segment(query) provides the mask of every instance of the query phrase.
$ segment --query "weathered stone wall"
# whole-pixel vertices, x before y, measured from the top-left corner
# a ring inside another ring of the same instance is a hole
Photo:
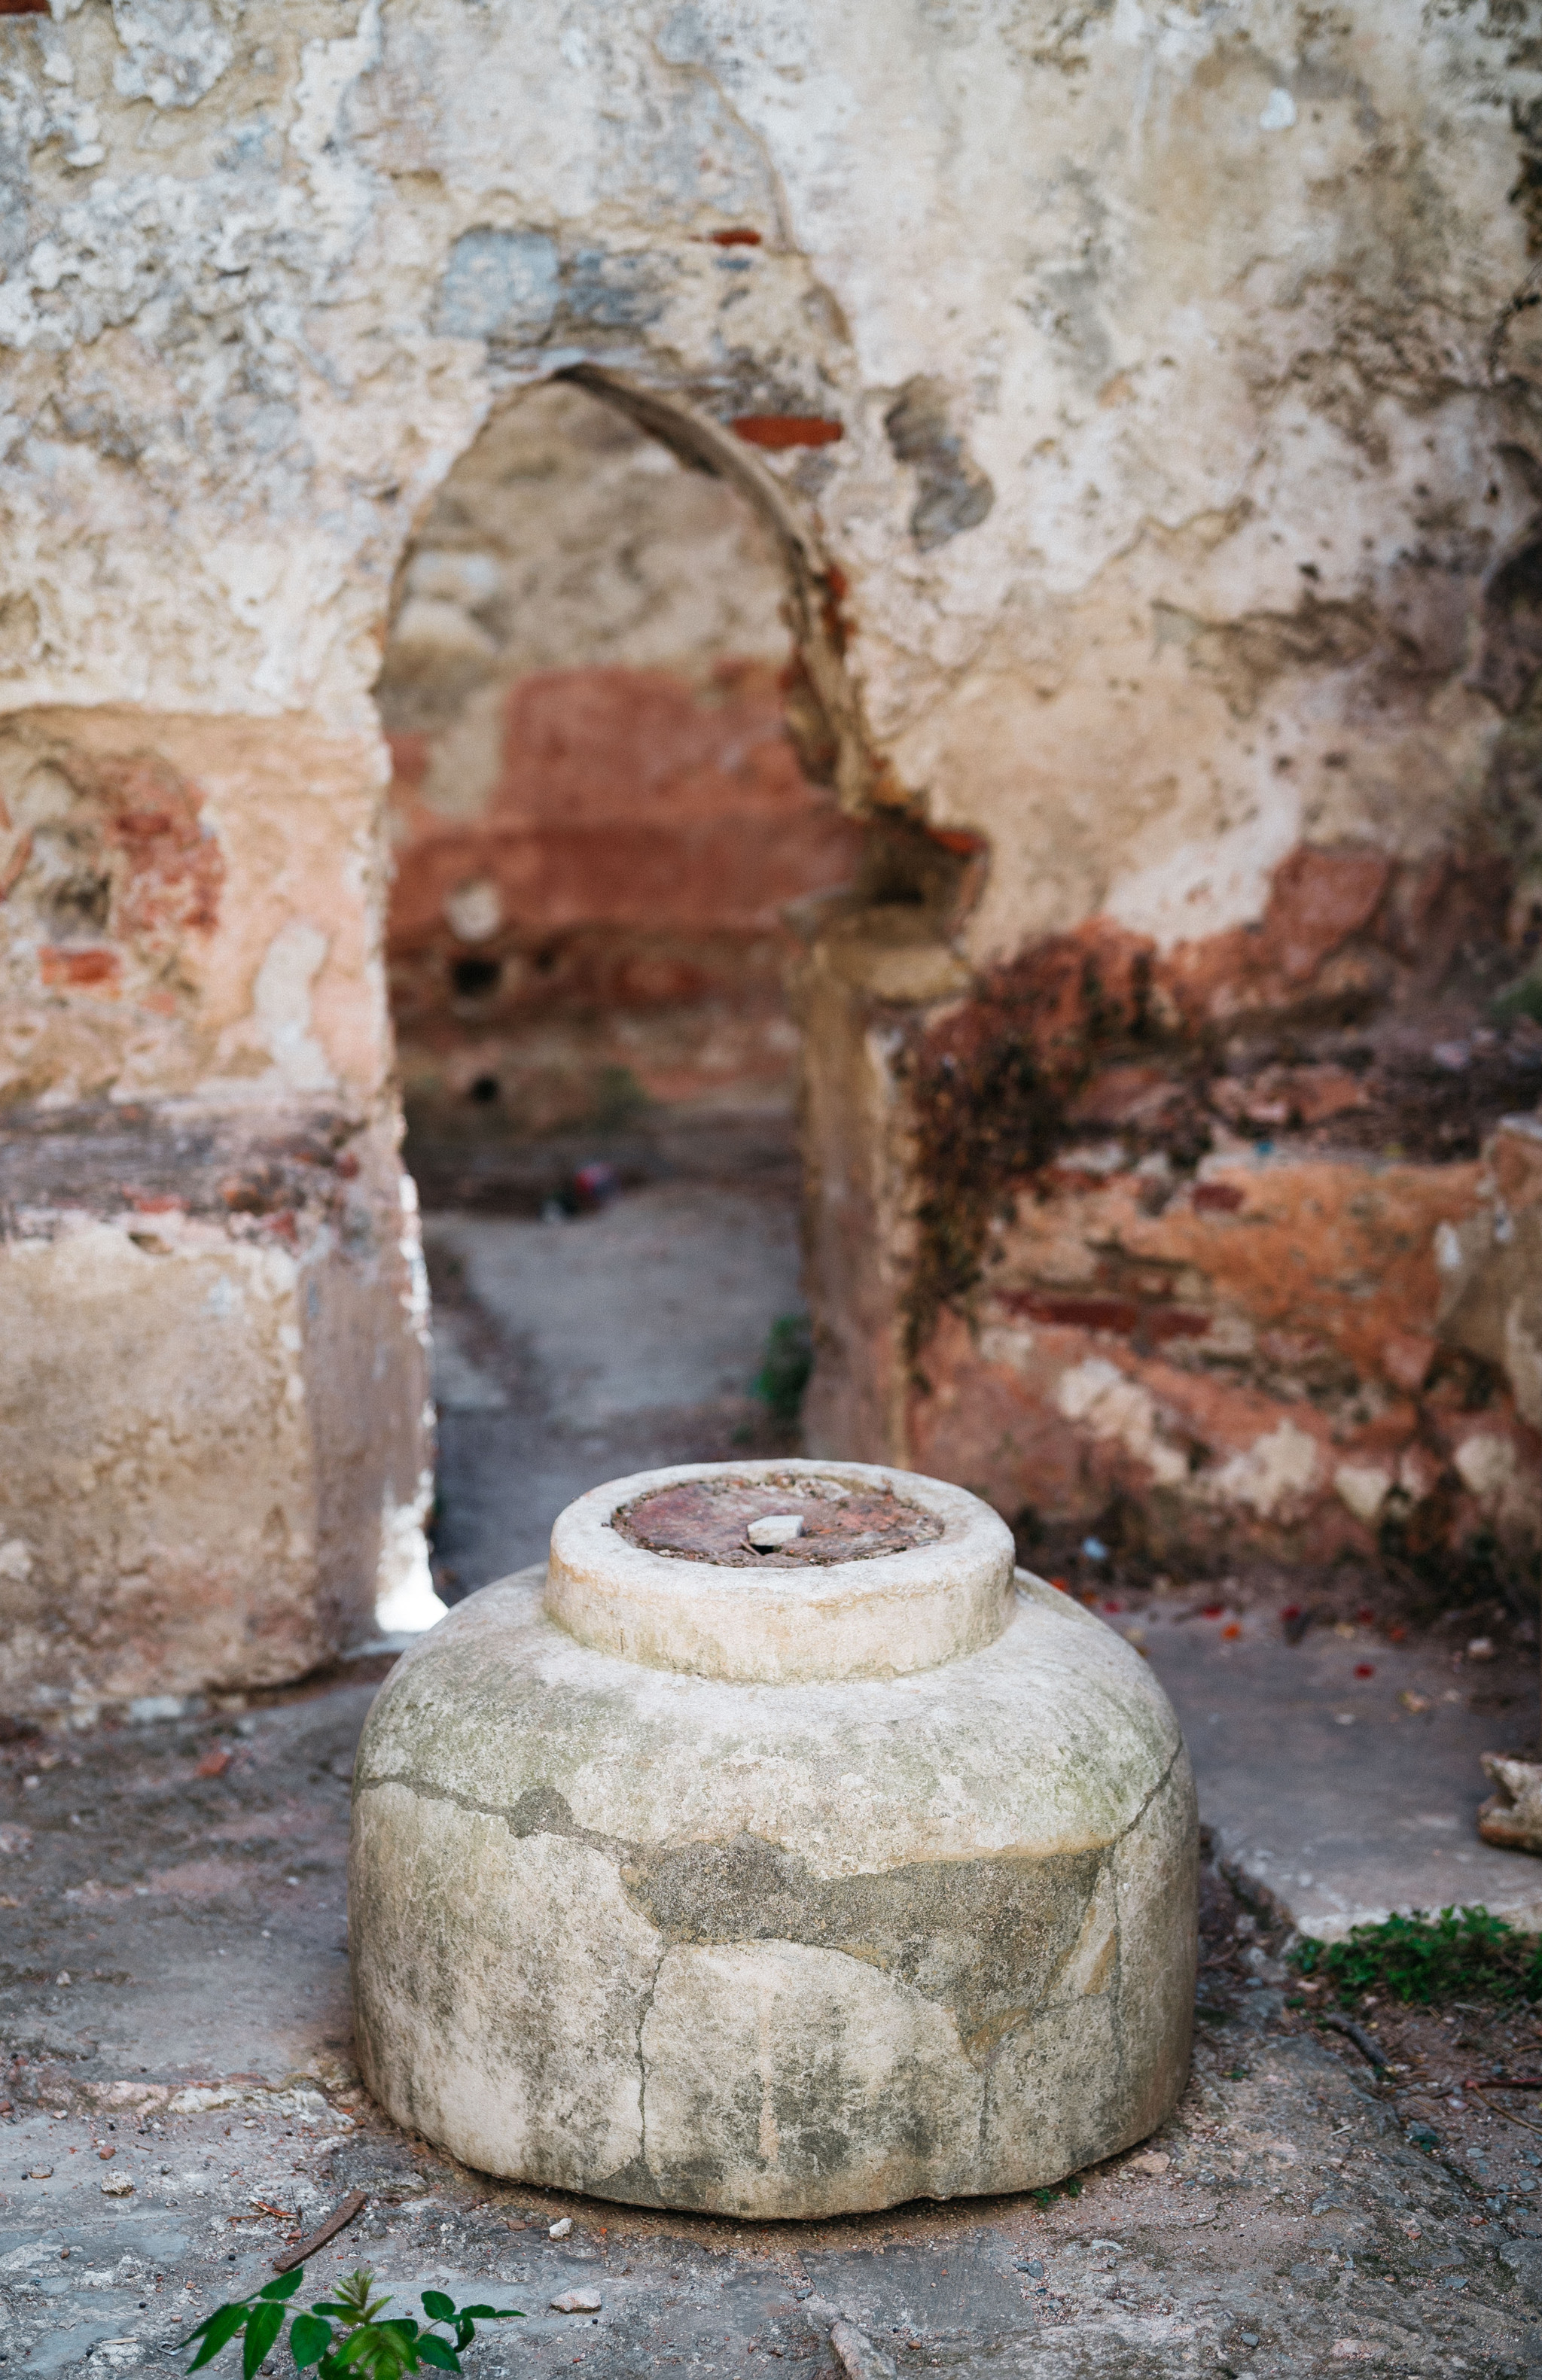
[[[477,0],[54,0],[54,15],[0,20],[1,702],[14,720],[6,799],[7,1093],[27,1137],[136,1111],[158,1148],[194,1112],[232,1142],[345,1127],[385,1154],[360,1166],[390,1210],[393,1117],[381,956],[385,748],[373,694],[400,560],[455,464],[511,395],[563,372],[605,376],[642,426],[739,486],[779,557],[800,666],[789,706],[806,775],[900,826],[874,832],[861,893],[812,930],[811,1236],[823,1350],[814,1420],[822,1443],[928,1461],[1068,1524],[1132,1499],[1180,1548],[1213,1526],[1300,1548],[1428,1518],[1437,1546],[1529,1528],[1537,1457],[1508,1290],[1470,1284],[1511,1238],[1482,1152],[1499,1117],[1531,1109],[1538,601],[1542,28],[1507,0],[1144,6],[1144,0],[890,0],[878,16],[777,0],[625,0],[590,10]],[[114,1490],[41,1556],[50,1487],[28,1451],[5,1463],[12,1567],[58,1619],[101,1569]],[[373,1365],[409,1410],[417,1342],[383,1254]],[[45,1431],[67,1437],[101,1361],[85,1341],[47,1376]],[[28,1206],[124,1230],[130,1172],[74,1207],[67,1169]],[[196,1564],[157,1621],[163,1646],[189,1639]],[[192,1344],[171,1297],[156,1305],[169,1378]],[[108,1672],[82,1621],[70,1658],[81,1693]],[[362,1281],[371,1264],[342,1232],[329,1261]],[[1276,1257],[1313,1285],[1282,1313]],[[155,1527],[190,1544],[168,1486]],[[53,1338],[72,1347],[73,1293],[61,1292]],[[232,1459],[280,1471],[255,1437]]]
[[[790,660],[780,560],[753,510],[722,480],[685,468],[615,407],[572,385],[548,384],[508,400],[450,473],[408,552],[377,696],[393,750],[390,826],[395,865],[386,943],[399,1073],[412,1128],[421,1135],[525,1134],[626,1115],[652,1103],[789,1111],[795,1087],[797,1043],[783,983],[792,945],[783,909],[855,876],[863,830],[802,772],[783,716],[782,682]]]

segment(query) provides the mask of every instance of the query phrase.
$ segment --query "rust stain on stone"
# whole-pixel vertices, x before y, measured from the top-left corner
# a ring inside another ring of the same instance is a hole
[[[851,1491],[837,1482],[793,1474],[759,1480],[700,1480],[654,1491],[618,1511],[612,1523],[621,1536],[635,1546],[680,1559],[736,1567],[785,1568],[818,1567],[907,1550],[940,1536],[943,1525],[932,1515],[889,1491]],[[746,1539],[750,1524],[769,1515],[793,1513],[802,1520],[802,1535],[774,1550],[757,1552]]]

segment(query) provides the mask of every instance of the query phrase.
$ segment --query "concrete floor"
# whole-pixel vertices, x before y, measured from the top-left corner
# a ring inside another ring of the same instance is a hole
[[[1281,1628],[1279,1589],[1245,1598],[1198,1586],[1163,1597],[1118,1597],[1125,1608],[1108,1621],[1140,1642],[1179,1713],[1194,1762],[1204,1818],[1213,1829],[1219,1855],[1272,1897],[1302,1931],[1330,1939],[1394,1911],[1477,1902],[1529,1930],[1542,1930],[1542,1861],[1484,1845],[1476,1831],[1477,1806],[1492,1791],[1478,1761],[1482,1752],[1535,1751],[1539,1725],[1536,1644],[1492,1612],[1483,1621],[1494,1657],[1469,1661],[1463,1646],[1477,1632],[1470,1614],[1394,1643],[1377,1622],[1322,1621],[1291,1645]]]
[[[1284,1991],[1274,1937],[1208,1872],[1194,2072],[1176,2116],[1144,2150],[1093,2170],[1074,2191],[906,2208],[845,2222],[758,2226],[656,2216],[496,2182],[457,2167],[381,2121],[360,2093],[349,2059],[343,1900],[348,1766],[373,1682],[359,1682],[235,1713],[0,1746],[6,1929],[0,2018],[10,2062],[0,2086],[0,2358],[30,2374],[185,2368],[174,2343],[218,2301],[259,2285],[284,2247],[356,2187],[369,2192],[364,2213],[312,2266],[316,2290],[362,2262],[405,2301],[426,2285],[528,2310],[518,2334],[473,2350],[471,2373],[742,2373],[759,2353],[839,2380],[830,2328],[842,2314],[872,2342],[867,2372],[1021,2373],[1046,2380],[1144,2380],[1186,2371],[1306,2376],[1361,2360],[1390,2374],[1512,2375],[1542,2369],[1542,2217],[1535,2214],[1541,2140],[1459,2087],[1473,2067],[1529,2069],[1542,2054],[1542,2030],[1530,2015],[1370,2012],[1396,2070],[1380,2084],[1348,2042],[1314,2027],[1310,1997]],[[600,2288],[595,2319],[557,2313],[550,2301],[578,2281]]]
[[[1194,2072],[1176,2116],[1156,2139],[1056,2193],[905,2209],[837,2224],[754,2226],[660,2216],[506,2185],[460,2169],[379,2120],[359,2090],[350,2055],[344,1904],[348,1781],[358,1727],[387,1660],[360,1663],[312,1687],[145,1726],[0,1742],[0,2363],[33,2374],[184,2367],[173,2343],[221,2298],[257,2285],[277,2253],[354,2187],[369,2192],[364,2213],[312,2265],[319,2289],[361,2261],[403,2295],[431,2284],[527,2308],[529,2321],[471,2350],[469,2372],[741,2373],[753,2353],[838,2376],[830,2329],[840,2314],[858,2328],[855,2380],[915,2369],[1120,2380],[1212,2371],[1296,2378],[1365,2362],[1387,2374],[1503,2375],[1542,2372],[1542,2138],[1524,2098],[1494,2105],[1463,2078],[1542,2063],[1542,2026],[1527,2011],[1360,2010],[1390,2063],[1381,2081],[1344,2037],[1321,2030],[1279,1960],[1291,1911],[1325,1929],[1390,1898],[1525,1905],[1539,1870],[1475,1843],[1475,1751],[1524,1741],[1536,1727],[1531,1654],[1497,1622],[1498,1658],[1468,1662],[1464,1623],[1393,1645],[1383,1621],[1326,1612],[1296,1646],[1283,1641],[1279,1582],[1232,1581],[1161,1596],[1100,1595],[1104,1619],[1144,1641],[1186,1721],[1217,1857],[1207,1868]],[[442,1214],[427,1233],[440,1303],[444,1562],[463,1592],[539,1553],[551,1517],[572,1492],[623,1469],[757,1443],[746,1387],[771,1320],[796,1302],[791,1202],[783,1188],[656,1183],[597,1217],[567,1225]],[[601,2288],[597,2318],[557,2314],[550,2301],[579,2280]]]
[[[753,1186],[691,1178],[645,1184],[597,1214],[560,1221],[447,1212],[425,1217],[424,1238],[435,1310],[434,1395],[439,1414],[441,1512],[434,1536],[441,1589],[448,1601],[545,1556],[552,1521],[572,1498],[604,1480],[672,1462],[718,1460],[779,1446],[750,1390],[774,1320],[800,1307],[796,1187],[785,1178]]]

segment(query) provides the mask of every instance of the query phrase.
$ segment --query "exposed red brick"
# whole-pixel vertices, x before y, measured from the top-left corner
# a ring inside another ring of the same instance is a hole
[[[740,246],[757,247],[762,244],[762,235],[756,230],[743,225],[721,229],[710,235],[713,243],[722,248],[730,248]]]
[[[1005,1293],[999,1301],[1008,1310],[1055,1324],[1128,1336],[1134,1331],[1141,1318],[1141,1307],[1133,1301],[1108,1297],[1060,1295],[1036,1292]]]
[[[419,792],[426,776],[432,751],[431,738],[422,732],[400,732],[390,735],[388,740],[392,761],[392,793],[398,803],[402,804]]]
[[[39,952],[42,980],[46,989],[83,989],[105,990],[110,998],[118,996],[122,963],[117,953],[104,948],[65,949],[45,946]]]
[[[398,860],[387,933],[394,1005],[409,1079],[444,1082],[452,1096],[489,1074],[528,1129],[545,1129],[583,1110],[585,1071],[624,1067],[649,1097],[665,1101],[784,1085],[792,1061],[782,976],[794,944],[781,916],[786,905],[853,880],[863,831],[841,813],[833,794],[809,782],[788,732],[777,672],[761,663],[726,662],[704,687],[666,672],[593,667],[530,675],[507,694],[500,771],[480,817],[444,819],[420,798],[430,756],[427,738],[401,736],[395,745]],[[459,887],[491,880],[503,917],[496,931],[467,946],[457,943],[445,905]],[[487,966],[490,989],[479,1005],[455,990],[454,965],[461,959]]]
[[[742,441],[775,452],[798,447],[820,447],[838,442],[845,435],[842,422],[820,418],[777,415],[752,415],[734,418],[729,426]]]
[[[451,820],[409,807],[392,904],[389,947],[401,954],[444,937],[444,899],[461,882],[489,875],[526,940],[588,925],[644,929],[656,937],[682,931],[776,931],[786,902],[849,880],[861,846],[861,832],[803,777],[786,731],[772,673],[753,668],[724,676],[711,698],[664,673],[602,668],[541,674],[520,681],[508,697],[502,773],[480,820]]]
[[[1007,1310],[1057,1325],[1143,1338],[1157,1343],[1205,1336],[1212,1327],[1210,1316],[1173,1305],[1145,1305],[1134,1299],[1029,1291],[1002,1293],[998,1301]]]
[[[107,843],[122,854],[127,863],[126,880],[115,899],[112,922],[114,933],[160,945],[186,930],[209,934],[215,926],[226,868],[218,844],[202,827],[200,791],[154,756],[134,755],[97,761],[92,770],[93,788],[104,810],[104,830]]]
[[[1233,1213],[1240,1209],[1243,1202],[1243,1192],[1233,1184],[1218,1182],[1203,1182],[1195,1184],[1192,1196],[1192,1202],[1196,1211]]]
[[[1288,857],[1276,871],[1266,928],[1282,974],[1293,983],[1307,981],[1330,953],[1370,921],[1386,892],[1391,865],[1384,852],[1303,847]]]

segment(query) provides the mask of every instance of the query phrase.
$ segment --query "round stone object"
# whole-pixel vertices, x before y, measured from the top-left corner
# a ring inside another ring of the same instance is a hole
[[[675,1468],[610,1484],[572,1504],[554,1527],[550,1561],[469,1597],[401,1659],[370,1712],[355,1767],[349,1897],[357,2038],[367,2087],[391,2116],[483,2171],[633,2204],[761,2218],[806,2217],[1046,2184],[1142,2139],[1172,2109],[1187,2073],[1195,1962],[1196,1815],[1190,1765],[1171,1707],[1140,1657],[1070,1597],[1013,1568],[1010,1533],[987,1505],[944,1482],[859,1464],[784,1462]],[[757,1547],[753,1524],[797,1516],[802,1526]]]

